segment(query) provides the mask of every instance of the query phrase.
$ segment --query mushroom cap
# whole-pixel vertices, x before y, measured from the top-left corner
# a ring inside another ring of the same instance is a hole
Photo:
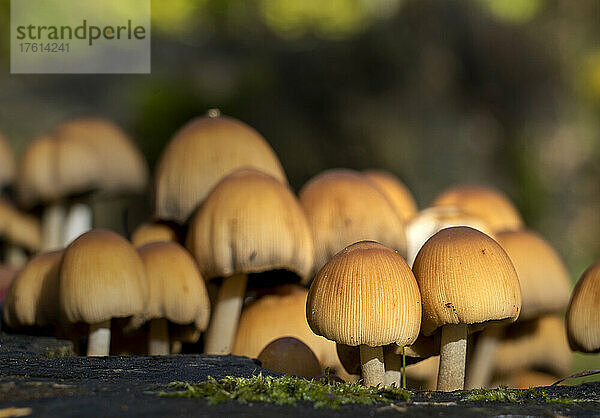
[[[97,174],[97,182],[100,189],[109,193],[132,192],[142,192],[148,183],[148,167],[145,159],[139,150],[121,128],[109,120],[96,117],[82,117],[65,121],[54,128],[52,134],[57,141],[78,143],[84,146],[87,152],[92,153],[99,159],[101,170]]]
[[[146,244],[154,242],[167,241],[178,242],[179,238],[178,233],[169,225],[163,222],[147,222],[140,225],[134,230],[131,236],[131,242],[136,247],[140,247]]]
[[[10,184],[14,181],[16,169],[16,163],[14,154],[10,145],[4,136],[0,133],[0,188],[4,187]]]
[[[277,372],[294,376],[309,378],[314,378],[322,374],[322,370],[317,358],[310,348],[303,342],[293,337],[282,337],[271,342],[262,350],[258,356],[258,360],[262,362],[262,367]]]
[[[406,240],[403,221],[395,211],[391,203],[381,191],[363,175],[351,170],[335,169],[325,171],[309,180],[299,192],[299,197],[313,234],[315,245],[315,259],[314,272],[318,271],[330,258],[350,244],[362,240],[373,240],[399,251],[402,256],[406,253]]]
[[[223,179],[210,193],[191,221],[187,239],[187,247],[196,259],[205,278],[228,277],[234,274],[262,272],[279,269],[284,269],[295,273],[304,281],[308,280],[313,261],[313,242],[305,216],[298,201],[287,185],[268,175],[255,170],[239,170]]]
[[[508,197],[500,191],[488,186],[470,185],[462,185],[450,188],[445,191],[434,200],[432,206],[457,206],[461,208],[466,212],[483,220],[485,224],[494,231],[511,230],[519,229],[524,225],[520,214]]]
[[[414,197],[408,187],[395,176],[391,173],[383,170],[367,170],[362,173],[381,190],[388,199],[394,208],[396,212],[406,223],[417,214],[418,208]]]
[[[506,231],[497,234],[495,238],[509,256],[517,272],[522,292],[522,307],[519,320],[531,319],[545,314],[561,312],[565,310],[568,304],[570,295],[570,280],[568,271],[556,251],[540,236],[532,231],[526,230]]]
[[[128,241],[112,231],[97,229],[86,232],[76,239],[65,249],[60,269],[60,298],[61,312],[65,319],[71,323],[82,322],[94,324],[118,317],[126,317],[144,314],[149,291],[143,263],[135,249]]]
[[[308,322],[314,333],[342,344],[353,346],[365,344],[374,347],[395,343],[401,346],[411,345],[418,337],[421,320],[421,299],[417,283],[412,272],[402,257],[392,249],[373,241],[361,241],[347,247],[332,258],[318,273],[310,288],[306,308]]]
[[[519,281],[515,270],[508,256],[498,243],[483,233],[472,228],[462,226],[444,229],[432,236],[420,250],[414,263],[413,270],[421,292],[423,308],[422,331],[425,335],[430,335],[445,324],[468,324],[476,328],[491,321],[504,322],[512,322],[517,319],[521,308],[521,295]]]
[[[407,258],[408,264],[412,265],[420,249],[431,236],[443,229],[454,226],[468,226],[485,233],[489,236],[493,237],[492,232],[482,219],[467,213],[461,208],[454,206],[440,206],[427,208],[421,211],[408,222],[406,229],[408,253]]]
[[[41,229],[39,221],[33,216],[21,212],[6,200],[0,199],[0,238],[5,240],[10,243],[26,249],[33,252],[39,250],[41,243]]]
[[[496,375],[510,375],[521,369],[533,369],[550,373],[560,376],[567,375],[572,368],[572,355],[568,345],[564,324],[560,317],[549,315],[534,320],[514,323],[507,327],[504,338],[498,344],[493,362]]]
[[[271,147],[261,135],[251,127],[240,121],[226,116],[202,117],[193,119],[176,132],[164,150],[158,162],[155,176],[156,216],[161,219],[185,223],[197,207],[206,197],[214,186],[225,176],[241,168],[253,168],[273,176],[284,183],[288,182],[278,159]]]
[[[495,380],[491,387],[508,386],[509,388],[524,389],[528,389],[536,387],[543,387],[552,386],[559,378],[558,376],[533,370],[520,370],[514,372],[510,375],[498,380]]]
[[[10,286],[16,274],[16,270],[12,267],[5,265],[0,265],[0,304],[2,304],[5,298],[7,291]]]
[[[9,327],[13,328],[55,325],[59,323],[59,281],[59,269],[63,251],[53,251],[36,255],[19,271],[11,283],[6,295],[4,307],[4,321]]]
[[[572,350],[591,353],[594,352],[600,352],[600,260],[587,269],[577,283],[572,293],[566,316],[566,327],[569,344]]]
[[[284,294],[273,294],[264,296],[244,308],[241,314],[234,344],[231,354],[256,358],[266,345],[273,340],[287,336],[296,338],[307,344],[316,355],[323,368],[329,367],[334,368],[337,372],[341,371],[341,365],[337,357],[335,343],[313,333],[309,327],[306,317],[306,302],[308,291],[298,286],[286,285]]]
[[[164,318],[179,325],[194,324],[198,330],[206,330],[210,316],[210,302],[204,281],[192,256],[182,247],[177,243],[165,241],[150,243],[138,248],[138,252],[145,266],[149,292],[149,297],[146,307],[146,320],[158,318]]]

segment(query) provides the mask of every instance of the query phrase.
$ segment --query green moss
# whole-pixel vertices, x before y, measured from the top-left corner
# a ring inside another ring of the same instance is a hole
[[[49,359],[53,359],[74,356],[75,354],[70,346],[62,346],[50,349],[46,349],[44,353],[44,356]]]
[[[515,389],[510,389],[502,385],[501,387],[493,389],[475,389],[468,391],[459,392],[465,396],[460,400],[465,401],[478,401],[501,402],[505,402],[526,403],[524,402],[571,404],[578,402],[578,400],[562,398],[552,398],[546,391],[535,388],[525,390]]]
[[[409,400],[411,393],[406,390],[394,387],[374,388],[368,388],[355,383],[347,383],[329,382],[325,379],[318,381],[313,381],[289,376],[277,377],[264,376],[261,374],[248,378],[228,376],[218,381],[210,376],[207,381],[198,383],[180,382],[171,382],[166,391],[159,392],[160,397],[176,397],[205,398],[212,404],[233,400],[243,403],[258,402],[267,402],[279,405],[293,405],[299,401],[312,402],[315,408],[326,407],[336,409],[345,404],[363,404],[370,405],[382,402],[388,403]]]

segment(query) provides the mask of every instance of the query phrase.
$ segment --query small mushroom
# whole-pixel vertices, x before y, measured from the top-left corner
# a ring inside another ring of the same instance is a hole
[[[395,343],[400,346],[410,345],[417,339],[421,320],[421,300],[418,287],[410,268],[398,253],[378,243],[370,241],[361,241],[348,246],[333,257],[318,273],[310,288],[306,308],[308,323],[315,334],[323,336],[338,343],[353,346],[359,346],[362,377],[366,386],[383,385],[385,371],[384,367],[383,346]]]
[[[170,224],[166,222],[156,221],[154,222],[149,222],[139,225],[133,232],[131,236],[131,242],[136,247],[140,247],[146,244],[154,242],[167,241],[178,242],[180,241],[180,237],[177,226]]]
[[[442,230],[429,239],[421,249],[414,263],[413,270],[421,291],[423,307],[423,318],[422,331],[424,335],[431,335],[436,332],[441,332],[440,361],[438,380],[438,390],[446,391],[463,390],[464,383],[468,328],[477,329],[494,323],[513,322],[517,319],[521,306],[521,294],[517,274],[507,254],[496,241],[481,232],[469,227],[453,227]]]
[[[145,305],[148,298],[148,286],[142,261],[132,245],[119,235],[111,231],[96,229],[83,234],[75,240],[65,249],[60,269],[60,306],[62,317],[71,324],[84,323],[89,325],[89,333],[87,355],[92,356],[104,356],[109,354],[111,318],[126,318],[145,314]]]
[[[388,199],[394,208],[396,212],[404,222],[408,222],[417,214],[418,210],[416,202],[411,192],[405,184],[401,182],[398,178],[391,173],[383,170],[368,170],[363,172],[365,176],[378,187]]]
[[[569,344],[572,350],[587,353],[594,353],[600,351],[600,260],[587,269],[577,283],[572,293],[566,316],[566,327]]]
[[[258,356],[258,360],[262,362],[262,367],[280,373],[311,379],[321,375],[322,371],[318,360],[315,355],[309,347],[301,341],[292,337],[282,337],[271,342],[262,350]]]

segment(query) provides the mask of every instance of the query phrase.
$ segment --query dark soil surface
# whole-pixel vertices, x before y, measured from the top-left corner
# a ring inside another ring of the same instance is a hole
[[[410,401],[390,405],[382,404],[375,406],[345,406],[338,410],[325,408],[315,409],[311,404],[305,403],[285,407],[262,403],[242,404],[233,401],[210,406],[204,399],[160,398],[156,393],[172,381],[202,382],[209,376],[220,378],[228,375],[248,377],[259,373],[275,375],[261,367],[257,361],[242,357],[231,356],[181,355],[161,357],[121,357],[89,358],[72,356],[71,343],[44,337],[35,337],[0,333],[0,416],[10,416],[9,409],[15,414],[34,416],[65,417],[108,416],[177,417],[181,416],[260,417],[278,416],[297,417],[338,417],[359,416],[384,417],[405,414],[412,416],[455,416],[459,417],[478,416],[600,416],[600,383],[543,388],[551,397],[569,400],[570,404],[549,403],[544,401],[508,402],[466,402],[462,393],[416,392]]]

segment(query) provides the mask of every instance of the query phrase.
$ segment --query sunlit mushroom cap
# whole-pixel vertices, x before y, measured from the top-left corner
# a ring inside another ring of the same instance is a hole
[[[568,304],[570,293],[570,278],[566,268],[556,251],[543,239],[536,233],[526,230],[519,231],[508,231],[496,234],[496,239],[509,256],[518,274],[522,295],[522,309],[518,320],[524,320],[537,317],[549,313],[556,313],[564,311]]]
[[[497,375],[509,375],[521,369],[533,369],[547,372],[560,376],[567,375],[572,368],[572,354],[569,348],[563,321],[560,317],[549,315],[535,320],[515,323],[507,327],[504,338],[500,341],[497,347],[494,360],[494,368]]]
[[[11,283],[6,295],[4,307],[4,321],[11,328],[29,327],[55,325],[59,323],[59,268],[62,257],[62,251],[55,251],[39,254],[30,260],[17,274]]]
[[[309,327],[306,317],[306,302],[308,291],[298,286],[286,285],[283,294],[271,294],[262,297],[244,308],[241,315],[234,344],[231,354],[256,358],[266,345],[273,340],[287,336],[296,338],[308,345],[311,350],[315,353],[323,368],[330,367],[339,370],[341,366],[337,357],[335,343],[313,333]]]
[[[493,321],[504,322],[512,322],[516,320],[521,308],[521,296],[519,283],[516,272],[507,254],[496,241],[481,232],[469,227],[454,227],[441,230],[429,239],[418,253],[413,268],[421,292],[423,307],[422,332],[426,335],[431,335],[440,327],[447,324],[468,324],[476,328],[480,325]]]
[[[391,173],[383,170],[367,170],[363,174],[378,187],[385,195],[391,203],[399,216],[406,222],[413,218],[417,213],[418,210],[416,202],[411,192],[405,184],[401,182],[398,178]]]
[[[398,215],[390,202],[380,190],[362,174],[351,170],[335,169],[326,171],[316,176],[304,185],[299,193],[299,197],[306,214],[315,241],[315,272],[319,270],[329,259],[350,244],[363,240],[374,240],[398,251],[403,256],[406,251],[406,240],[403,221]]]
[[[178,232],[165,222],[149,222],[147,223],[143,223],[134,230],[131,236],[131,241],[134,246],[139,247],[148,243],[166,241],[179,242]]]
[[[0,134],[0,188],[6,187],[8,185],[12,183],[15,177],[16,167],[16,163],[14,154],[9,144],[2,134]]]
[[[114,317],[126,317],[144,314],[145,304],[148,299],[148,284],[146,279],[144,266],[134,247],[126,240],[114,232],[105,230],[92,230],[83,234],[71,243],[65,250],[60,270],[60,300],[62,317],[70,323],[83,322],[90,324],[102,322]]]
[[[219,183],[208,196],[191,221],[186,244],[190,252],[194,255],[205,278],[228,277],[234,274],[263,272],[273,270],[282,269],[294,272],[306,282],[313,263],[313,246],[311,234],[304,214],[298,201],[287,185],[268,175],[255,170],[240,170],[228,176]]]
[[[464,185],[450,188],[438,196],[434,201],[432,206],[456,206],[462,208],[465,212],[482,219],[485,224],[495,232],[519,229],[524,225],[521,216],[513,204],[508,197],[498,190],[487,186]]]
[[[576,351],[587,352],[600,352],[600,260],[586,270],[576,285],[572,293],[566,316],[566,326],[569,344],[572,349]]]
[[[194,324],[198,330],[205,330],[208,324],[210,313],[210,303],[204,281],[191,255],[182,247],[178,244],[173,242],[153,242],[140,247],[138,251],[146,269],[146,276],[149,287],[149,297],[146,309],[145,320],[163,318],[180,325]]]
[[[474,215],[468,214],[462,209],[456,206],[434,206],[423,210],[418,213],[408,222],[406,227],[407,243],[407,258],[408,264],[412,266],[419,250],[431,236],[443,229],[455,226],[468,226],[485,233],[489,236],[493,237],[493,233],[483,220]]]
[[[411,345],[418,337],[421,319],[421,300],[418,287],[412,272],[402,257],[396,252],[378,243],[371,241],[361,241],[347,247],[334,256],[318,273],[310,288],[306,309],[308,322],[313,332],[338,343],[353,346],[365,344],[374,347],[395,343],[401,346]]]
[[[225,176],[241,168],[253,168],[270,175],[284,183],[288,182],[279,160],[270,146],[258,132],[241,121],[225,116],[195,118],[180,129],[172,138],[160,157],[155,174],[156,212],[157,218],[185,223],[199,204],[204,200],[214,186]]]
[[[262,362],[262,367],[277,372],[299,377],[310,378],[314,378],[322,374],[321,368],[316,356],[306,344],[299,340],[293,337],[282,337],[271,342],[262,350],[258,356],[258,360]]]

